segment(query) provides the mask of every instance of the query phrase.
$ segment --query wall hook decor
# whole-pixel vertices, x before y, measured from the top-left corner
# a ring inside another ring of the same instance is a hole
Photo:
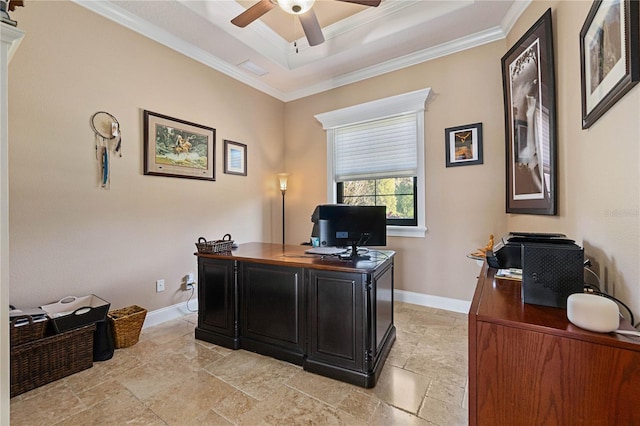
[[[95,136],[96,159],[98,160],[100,174],[99,179],[101,188],[106,189],[110,189],[110,152],[112,151],[122,157],[122,150],[121,129],[118,121],[112,114],[102,111],[98,111],[91,116],[90,124]]]

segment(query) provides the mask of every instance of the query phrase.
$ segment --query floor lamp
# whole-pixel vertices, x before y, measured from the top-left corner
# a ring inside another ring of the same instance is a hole
[[[282,244],[285,245],[285,194],[287,190],[287,182],[289,174],[287,173],[279,173],[278,176],[280,185],[280,189],[282,196]]]

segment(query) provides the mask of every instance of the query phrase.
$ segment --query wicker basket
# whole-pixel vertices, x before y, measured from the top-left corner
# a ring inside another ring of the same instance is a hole
[[[48,323],[48,319],[34,322],[30,315],[22,315],[13,318],[10,322],[10,347],[21,345],[44,337]],[[21,325],[16,324],[22,319],[26,319],[28,323]]]
[[[207,241],[204,237],[200,237],[196,245],[199,253],[215,253],[230,252],[232,248],[234,242],[231,238],[231,234],[225,234],[223,239],[214,241]]]
[[[89,368],[93,366],[93,339],[96,326],[92,323],[91,325],[36,340],[10,348],[10,396],[12,397],[67,376]]]
[[[128,307],[108,312],[108,317],[111,322],[115,348],[125,348],[133,345],[138,342],[141,329],[147,313],[146,309],[136,305],[133,305]]]

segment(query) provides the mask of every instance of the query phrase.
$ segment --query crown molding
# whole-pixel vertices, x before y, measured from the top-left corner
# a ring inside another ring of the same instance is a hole
[[[186,56],[260,91],[281,100],[285,98],[285,93],[279,91],[257,79],[253,78],[242,72],[236,67],[205,51],[138,17],[118,7],[111,2],[87,0],[71,0],[75,3],[144,36],[176,51]]]
[[[462,38],[411,54],[407,55],[372,66],[350,73],[344,74],[336,78],[329,79],[299,91],[287,93],[284,101],[286,102],[295,100],[367,79],[405,68],[465,50],[473,48],[505,38],[505,34],[499,26],[467,37]]]
[[[509,33],[519,18],[522,14],[528,7],[531,4],[532,0],[516,0],[510,8],[507,13],[504,17],[500,25],[505,35]]]
[[[300,90],[286,92],[277,89],[259,79],[248,74],[233,64],[229,64],[216,56],[177,37],[165,30],[138,17],[119,7],[111,1],[79,0],[71,0],[75,3],[110,20],[157,42],[255,89],[282,101],[287,102],[302,98],[398,70],[441,57],[505,38],[508,33],[524,10],[529,6],[532,0],[519,0],[515,2],[499,26],[465,37],[414,53],[325,80]],[[245,44],[257,37],[270,48],[260,51],[264,56],[290,70],[289,64],[291,53],[291,45],[260,21],[254,24],[255,31],[235,35]],[[413,1],[389,3],[386,9],[372,8],[357,15],[355,24],[334,24],[326,29],[326,37],[330,39],[345,35],[348,31],[386,16],[398,14],[411,5]],[[222,11],[207,13],[207,19],[218,25],[227,24]],[[245,10],[235,2],[225,2],[218,5],[233,13],[237,10]],[[302,49],[307,41],[301,39],[298,48]],[[185,7],[193,9],[189,2],[185,2]]]
[[[7,57],[7,63],[9,63],[18,47],[23,39],[25,32],[15,26],[10,25],[3,22],[4,23],[0,23],[0,39],[2,43],[7,43],[9,47]]]

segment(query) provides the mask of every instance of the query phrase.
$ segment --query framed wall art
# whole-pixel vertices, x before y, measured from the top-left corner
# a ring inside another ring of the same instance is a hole
[[[482,123],[476,123],[467,125],[448,128],[445,129],[446,163],[446,167],[450,167],[470,165],[483,163],[482,128]]]
[[[144,110],[144,174],[206,180],[215,180],[215,142],[216,130],[212,128]]]
[[[589,128],[637,83],[640,79],[640,8],[638,0],[595,0],[580,32],[581,85],[582,103],[582,129]]]
[[[240,175],[247,176],[247,146],[244,144],[228,140],[224,140],[224,173],[229,174]]]
[[[557,214],[556,148],[556,102],[552,19],[550,8],[544,14],[501,59],[502,69],[505,117],[506,161],[506,213],[513,213],[551,215]]]

